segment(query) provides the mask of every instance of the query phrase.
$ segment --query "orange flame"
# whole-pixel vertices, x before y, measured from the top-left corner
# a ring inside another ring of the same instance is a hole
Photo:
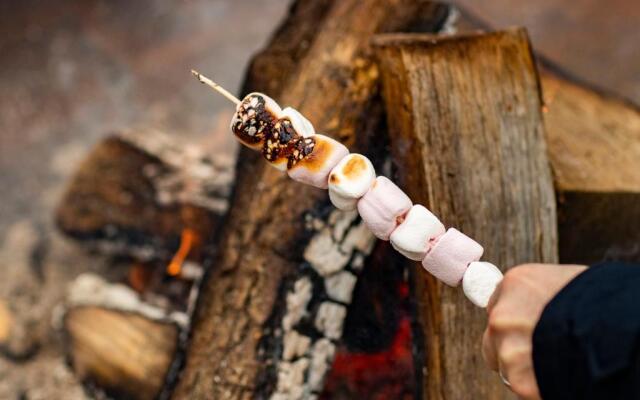
[[[179,248],[176,253],[167,267],[167,274],[171,276],[176,276],[180,275],[181,269],[183,264],[193,245],[194,240],[196,235],[194,231],[188,228],[184,228],[181,234],[181,240]]]

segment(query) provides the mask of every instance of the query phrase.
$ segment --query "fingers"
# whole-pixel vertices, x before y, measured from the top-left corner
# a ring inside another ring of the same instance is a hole
[[[489,327],[484,332],[482,340],[482,354],[485,361],[488,367],[496,372],[499,368],[496,349],[490,334]]]
[[[488,367],[493,370],[497,372],[499,366],[498,363],[497,354],[495,344],[492,339],[490,330],[490,326],[488,325],[484,332],[482,340],[482,351],[483,357]],[[498,300],[500,293],[501,288],[501,284],[498,284],[487,305],[487,312],[489,316]]]
[[[491,313],[497,302],[501,292],[502,288],[502,282],[496,286],[496,287],[493,294],[492,295],[489,300],[486,308],[487,314],[491,314]]]
[[[557,271],[559,267],[549,272],[540,266],[525,265],[510,269],[496,288],[487,305],[488,322],[482,340],[482,355],[489,369],[500,372],[507,381],[510,389],[521,399],[531,400],[540,398],[533,368],[531,339],[533,331],[544,306],[556,292],[554,285],[567,284],[563,271]]]
[[[528,352],[511,348],[505,358],[500,360],[500,369],[503,375],[509,381],[509,387],[520,399],[527,400],[539,399],[540,397],[530,356]]]
[[[531,365],[529,364],[521,364],[513,368],[508,369],[508,373],[507,378],[510,383],[510,388],[520,399],[527,400],[535,400],[540,399],[540,395],[535,378],[535,374]]]

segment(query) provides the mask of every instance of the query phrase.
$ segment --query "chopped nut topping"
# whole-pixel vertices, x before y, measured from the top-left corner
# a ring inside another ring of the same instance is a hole
[[[253,94],[246,97],[238,106],[231,123],[231,129],[240,141],[250,146],[261,145],[263,156],[270,162],[286,161],[288,169],[313,152],[315,145],[315,139],[302,137],[295,129],[291,121],[287,118],[278,119],[266,105],[266,99],[258,94]]]
[[[238,106],[232,122],[231,128],[235,135],[243,142],[250,145],[259,143],[263,141],[266,133],[271,130],[278,118],[265,108],[265,100],[262,96],[254,94],[244,99]]]

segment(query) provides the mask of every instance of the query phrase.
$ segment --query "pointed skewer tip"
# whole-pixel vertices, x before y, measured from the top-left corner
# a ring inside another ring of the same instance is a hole
[[[210,79],[199,73],[198,71],[191,69],[191,73],[202,83],[207,85],[221,94],[236,105],[242,102],[236,97],[225,89]]]

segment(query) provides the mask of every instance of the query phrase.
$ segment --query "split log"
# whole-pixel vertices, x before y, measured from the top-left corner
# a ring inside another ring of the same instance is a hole
[[[571,81],[548,70],[543,70],[542,81],[546,111],[544,115],[550,159],[552,164],[558,198],[558,208],[560,259],[564,262],[591,264],[606,259],[640,261],[640,224],[633,222],[640,220],[640,108],[613,95],[602,93]]]
[[[446,225],[457,227],[480,242],[485,248],[484,259],[504,268],[525,262],[557,262],[555,200],[545,147],[538,78],[527,35],[522,28],[502,32],[444,37],[432,37],[425,35],[393,35],[380,37],[376,40],[393,153],[400,183],[416,202],[423,203],[438,215]],[[486,368],[480,353],[481,335],[486,323],[486,315],[467,301],[461,290],[446,287],[416,265],[414,279],[419,324],[424,335],[425,371],[422,379],[425,398],[440,399],[480,398],[508,398],[509,393],[497,376]]]
[[[204,284],[193,327],[193,338],[188,350],[186,366],[174,394],[175,398],[247,399],[252,398],[313,398],[322,388],[323,379],[330,365],[359,270],[375,242],[355,213],[332,212],[325,192],[293,182],[244,149],[238,161],[238,178],[222,238],[218,260]],[[314,26],[313,40],[297,45],[307,47],[294,58],[300,61],[283,64],[287,74],[277,73],[277,87],[267,85],[271,78],[259,75],[275,69],[250,71],[245,91],[270,89],[269,94],[285,105],[295,106],[322,132],[339,139],[353,149],[370,155],[380,168],[384,159],[384,139],[376,135],[385,128],[382,107],[378,100],[378,69],[371,56],[370,40],[373,33],[409,29],[439,30],[446,24],[449,7],[422,1],[343,0],[330,2],[322,16],[301,13],[314,2],[304,0],[297,3],[283,25]],[[289,38],[277,35],[272,44]],[[254,61],[254,69],[265,64]]]
[[[80,274],[69,286],[63,307],[63,320],[53,321],[62,328],[67,345],[65,350],[76,374],[81,381],[95,385],[109,393],[121,397],[136,399],[167,398],[164,391],[165,383],[171,378],[189,322],[189,314],[185,312],[145,302],[142,296],[126,285],[119,283],[111,283],[92,273]]]
[[[165,377],[174,357],[178,338],[178,327],[171,323],[155,321],[137,314],[91,306],[73,308],[66,315],[64,323],[70,349],[70,359],[77,376],[82,380],[98,384],[113,396],[135,399],[155,399],[163,386]]]
[[[110,254],[131,256],[144,260],[168,260],[178,247],[182,231],[188,227],[202,243],[211,242],[226,207],[233,175],[232,160],[207,158],[200,150],[157,131],[140,129],[114,135],[102,141],[79,167],[60,203],[56,213],[56,223],[64,233],[86,245]]]
[[[579,81],[539,54],[540,76],[544,102],[544,118],[548,152],[558,199],[559,257],[562,263],[592,264],[606,259],[640,261],[640,225],[628,222],[640,220],[640,107],[628,101]],[[491,30],[491,25],[462,9],[454,27],[460,31]]]

